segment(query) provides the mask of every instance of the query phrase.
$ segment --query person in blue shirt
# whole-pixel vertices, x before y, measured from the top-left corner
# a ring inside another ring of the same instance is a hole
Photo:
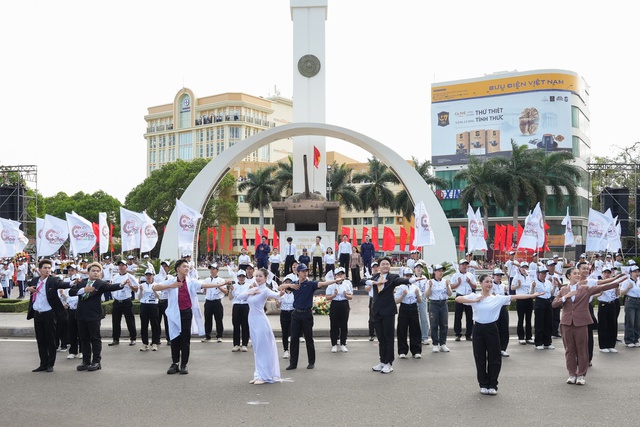
[[[374,258],[375,253],[375,249],[373,245],[370,240],[370,238],[367,234],[365,237],[365,242],[362,243],[360,249],[360,253],[364,265],[364,269],[363,273],[367,273],[372,276],[371,268],[371,264]]]
[[[305,339],[308,358],[308,364],[307,369],[314,369],[315,361],[315,348],[313,338],[313,314],[312,312],[314,292],[320,288],[336,283],[337,279],[323,282],[308,281],[308,268],[306,264],[300,263],[297,268],[298,280],[293,283],[283,283],[278,289],[280,292],[291,288],[294,296],[293,309],[291,316],[290,364],[285,370],[292,370],[297,368],[299,353],[299,339],[302,333]]]
[[[268,239],[266,236],[262,236],[260,245],[259,243],[256,248],[255,258],[257,262],[257,269],[263,268],[268,269],[269,265],[268,259],[271,249],[268,243]]]
[[[308,266],[310,265],[311,260],[309,255],[308,254],[307,248],[303,248],[302,252],[303,251],[298,260],[299,264],[304,264]]]

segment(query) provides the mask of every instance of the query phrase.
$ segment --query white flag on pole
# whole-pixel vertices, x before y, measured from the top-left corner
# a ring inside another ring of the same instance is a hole
[[[525,225],[519,242],[518,243],[518,248],[526,248],[534,250],[534,251],[544,246],[544,224],[540,207],[538,203],[532,212],[527,217],[525,220]]]
[[[123,252],[140,248],[141,244],[141,234],[145,221],[144,216],[140,213],[134,212],[121,207],[120,208],[120,220],[121,228],[122,250]]]
[[[567,213],[566,217],[562,220],[561,224],[566,226],[565,227],[565,231],[564,235],[565,237],[564,246],[573,246],[575,245],[575,241],[572,229],[571,219],[569,213],[569,209],[567,206]]]
[[[607,229],[606,237],[601,240],[600,246],[600,250],[602,251],[617,252],[621,247],[620,236],[619,238],[617,227],[618,229],[618,215],[614,219],[609,208],[605,213],[605,216],[609,217],[611,221]]]
[[[482,221],[482,217],[475,213],[469,203],[467,212],[468,220],[468,251],[472,252],[475,250],[487,250],[486,242],[484,236],[484,225]]]
[[[423,201],[421,201],[415,205],[414,212],[414,225],[415,229],[413,245],[416,247],[434,245],[435,243],[434,233],[430,226],[429,216]]]
[[[148,252],[152,250],[155,246],[158,240],[158,234],[156,229],[154,225],[155,221],[148,216],[145,212],[141,212],[145,220],[142,232],[141,239],[140,252]]]
[[[67,239],[69,234],[69,229],[66,221],[47,214],[46,213],[43,223],[41,236],[37,250],[38,256],[48,256],[54,254]]]
[[[71,214],[65,212],[67,223],[72,254],[75,255],[91,251],[97,240],[91,222],[80,216],[73,211]]]
[[[176,198],[176,206],[178,221],[178,228],[177,232],[178,236],[178,244],[181,256],[185,254],[191,254],[193,250],[195,231],[198,218],[199,220],[203,216],[198,212],[192,209]]]
[[[589,213],[587,233],[586,246],[585,250],[588,252],[599,252],[602,239],[606,239],[607,233],[609,226],[613,219],[604,214],[590,208]]]
[[[36,217],[36,255],[39,256],[40,241],[42,238],[44,224],[44,220],[45,219]]]
[[[99,215],[99,228],[100,232],[99,239],[99,249],[100,255],[109,251],[109,234],[110,236],[109,226],[107,220],[107,214],[102,211]]]
[[[21,222],[10,220],[11,219],[0,218],[0,240],[2,240],[4,248],[4,257],[12,257],[17,253],[22,251],[28,243],[28,240],[20,228]]]

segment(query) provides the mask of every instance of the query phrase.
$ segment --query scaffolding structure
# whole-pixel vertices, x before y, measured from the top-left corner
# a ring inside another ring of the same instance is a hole
[[[590,189],[594,181],[594,179],[597,175],[597,187],[593,188],[594,196],[609,196],[614,204],[618,207],[620,212],[624,212],[627,215],[630,235],[622,236],[622,250],[625,256],[632,255],[638,257],[638,237],[640,234],[640,225],[638,207],[638,189],[640,170],[640,164],[636,163],[613,163],[593,164],[588,164],[588,169],[590,180]],[[611,187],[626,188],[629,192],[625,193],[617,192],[615,195],[610,192]],[[626,196],[628,199],[626,206],[620,203],[618,199],[619,196]],[[611,174],[611,180],[607,177]]]
[[[36,217],[38,211],[37,202],[37,165],[20,165],[10,166],[0,165],[0,188],[5,188],[6,190],[0,199],[0,209],[16,197],[18,207],[16,220],[22,223],[22,228],[25,232],[28,226],[32,225],[31,229],[35,231]],[[29,214],[29,209],[26,208],[33,203],[33,215]],[[29,189],[33,190],[30,194]]]

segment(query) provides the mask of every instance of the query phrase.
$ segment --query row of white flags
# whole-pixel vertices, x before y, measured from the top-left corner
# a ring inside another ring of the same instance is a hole
[[[618,221],[618,217],[613,217],[610,209],[603,213],[590,209],[589,213],[586,244],[585,252],[599,252],[603,251],[612,252],[617,252],[621,247],[621,227]]]
[[[21,229],[19,229],[21,223],[10,219],[0,218],[0,257],[11,257],[20,252],[26,247],[28,240]]]

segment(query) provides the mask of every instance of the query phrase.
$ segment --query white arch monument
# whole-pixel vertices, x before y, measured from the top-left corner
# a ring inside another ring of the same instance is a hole
[[[428,263],[454,262],[458,259],[453,235],[446,217],[435,195],[416,170],[390,148],[371,138],[349,129],[322,123],[293,123],[269,129],[254,135],[231,147],[215,158],[198,174],[186,190],[180,200],[191,208],[202,212],[212,193],[227,172],[249,154],[263,146],[281,139],[312,135],[340,139],[355,145],[371,153],[392,169],[406,189],[413,202],[423,201],[429,213],[431,225],[435,236],[435,245],[424,247],[424,256]],[[161,259],[176,259],[180,256],[177,238],[177,221],[175,207],[166,228],[162,241],[160,253]]]

